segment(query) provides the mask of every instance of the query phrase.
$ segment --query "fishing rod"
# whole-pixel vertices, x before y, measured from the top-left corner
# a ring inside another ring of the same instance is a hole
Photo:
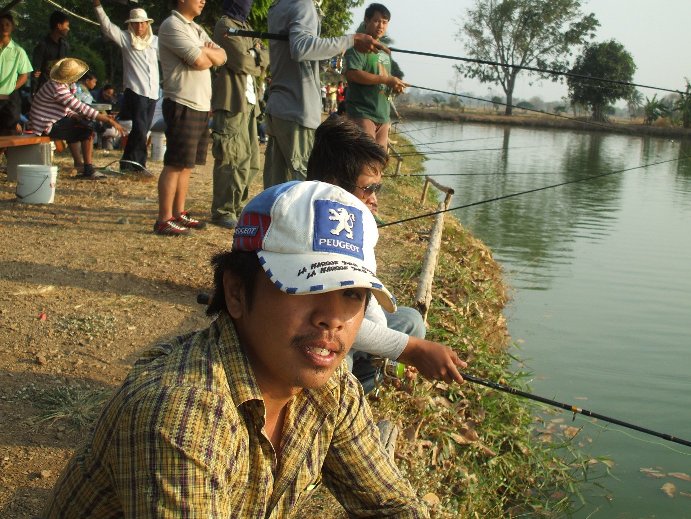
[[[662,433],[621,420],[607,416],[571,405],[537,395],[488,380],[461,372],[461,376],[467,381],[501,391],[526,398],[573,412],[575,419],[575,414],[579,414],[598,419],[661,438],[673,442],[691,447],[691,442],[666,433]],[[199,293],[197,296],[197,303],[204,305],[209,305],[211,301],[211,296],[206,293]]]
[[[401,49],[392,47],[388,47],[388,51],[406,54],[417,55],[479,64],[519,70],[523,70],[556,76],[561,76],[570,77],[581,80],[614,84],[662,91],[680,94],[685,94],[678,90],[624,81],[578,74],[570,72],[529,66],[525,65],[516,65],[486,60],[434,53]],[[282,34],[243,30],[239,29],[228,29],[226,36],[241,36],[284,41],[288,41],[289,38],[287,34]]]
[[[508,386],[461,372],[462,377],[466,380],[478,384],[507,393],[519,396],[573,412],[575,420],[575,415],[579,414],[597,419],[667,440],[672,442],[691,447],[691,441],[686,440],[669,434],[659,432],[621,420],[580,408],[571,404],[564,403],[537,395]]]
[[[391,222],[378,224],[378,228],[386,227],[397,224],[403,223],[444,213],[481,205],[487,203],[508,199],[523,195],[563,186],[600,178],[657,165],[683,160],[691,158],[691,156],[678,157],[680,158],[666,160],[623,169],[563,182],[510,194],[500,196],[471,203],[463,205],[422,214]]]

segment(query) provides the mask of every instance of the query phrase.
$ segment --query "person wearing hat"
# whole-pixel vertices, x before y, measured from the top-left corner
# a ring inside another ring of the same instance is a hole
[[[83,61],[76,58],[62,58],[51,68],[48,81],[41,87],[35,96],[30,110],[27,132],[49,136],[54,140],[66,140],[73,158],[75,168],[82,177],[90,179],[99,179],[105,176],[95,171],[92,161],[93,143],[93,126],[88,122],[95,121],[111,124],[122,136],[125,130],[111,115],[101,114],[75,97],[76,89],[75,83],[88,71],[88,65]]]
[[[0,135],[16,135],[20,129],[21,99],[19,90],[26,82],[32,67],[25,50],[13,41],[12,36],[15,27],[14,18],[10,12],[0,13]]]
[[[207,313],[217,316],[208,328],[167,341],[142,357],[104,409],[84,447],[72,458],[58,481],[43,517],[235,517],[299,517],[301,505],[323,481],[351,517],[428,518],[427,509],[385,451],[362,388],[342,362],[363,320],[365,309],[372,296],[389,311],[395,309],[395,300],[377,276],[374,249],[379,234],[371,213],[358,199],[339,187],[319,182],[289,182],[266,190],[249,202],[240,215],[230,250],[213,257],[215,292]]]
[[[147,139],[160,89],[159,70],[158,38],[153,33],[151,26],[153,19],[149,18],[145,10],[140,8],[132,9],[126,22],[128,30],[123,30],[111,22],[101,5],[100,0],[94,0],[93,5],[104,36],[114,42],[122,50],[124,92],[119,114],[119,120],[132,120],[132,128],[127,139],[119,170],[140,170],[146,166],[147,158]],[[140,167],[130,162],[138,163]]]

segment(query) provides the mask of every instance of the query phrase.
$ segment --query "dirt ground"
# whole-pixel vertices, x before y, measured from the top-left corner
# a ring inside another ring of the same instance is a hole
[[[119,385],[140,353],[164,339],[208,325],[204,307],[195,302],[197,294],[209,290],[211,280],[210,257],[231,245],[232,231],[213,226],[185,237],[160,237],[151,233],[157,209],[157,178],[163,164],[149,161],[148,166],[154,177],[111,175],[101,182],[75,178],[68,152],[54,156],[54,165],[59,166],[54,204],[31,205],[18,202],[15,194],[16,184],[0,171],[0,241],[3,245],[0,261],[0,518],[24,519],[38,517],[61,471],[87,433],[104,400]],[[386,283],[395,278],[398,292],[410,294],[413,279],[400,274],[411,264],[420,264],[424,252],[419,231],[396,226],[381,230],[390,254],[380,259],[379,272]],[[211,197],[213,159],[209,153],[207,165],[193,170],[187,206],[192,215],[208,220]],[[94,162],[98,168],[119,158],[119,152],[96,151]],[[324,517],[325,506],[331,518],[340,512],[316,499],[309,517]],[[392,208],[411,205],[393,196],[387,200]],[[261,189],[261,173],[252,185],[251,196]],[[393,219],[392,212],[381,215]]]
[[[210,277],[209,258],[216,252],[231,246],[232,231],[212,226],[189,237],[161,237],[151,234],[157,206],[156,180],[116,175],[102,181],[81,180],[70,176],[71,162],[67,155],[56,155],[54,164],[60,165],[54,205],[32,205],[17,202],[14,183],[0,172],[0,241],[3,245],[0,261],[0,476],[0,517],[18,519],[38,516],[63,466],[88,429],[88,423],[105,395],[118,386],[139,354],[164,338],[207,325],[203,307],[195,302],[197,294],[208,289]],[[210,155],[206,166],[196,168],[191,177],[188,210],[207,220],[210,206],[212,159]],[[95,165],[104,165],[119,157],[119,152],[96,152]],[[149,162],[149,168],[157,177],[162,164]],[[253,189],[259,191],[259,178]]]

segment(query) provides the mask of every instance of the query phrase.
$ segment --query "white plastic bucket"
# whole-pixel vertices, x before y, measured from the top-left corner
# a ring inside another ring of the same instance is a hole
[[[17,175],[16,196],[20,202],[37,204],[48,203],[53,203],[58,170],[57,166],[37,165],[17,165]]]
[[[162,132],[151,132],[151,140],[152,144],[151,159],[153,161],[162,161],[166,150],[166,143],[165,134]]]

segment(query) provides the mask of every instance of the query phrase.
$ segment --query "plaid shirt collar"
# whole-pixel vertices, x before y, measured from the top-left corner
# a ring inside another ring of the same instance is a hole
[[[232,381],[229,385],[229,390],[236,408],[250,401],[264,401],[247,356],[239,342],[233,322],[227,313],[222,312],[212,325],[212,332],[215,336],[220,349],[221,357],[228,382]],[[339,389],[339,379],[347,374],[346,362],[342,362],[335,372],[323,387],[316,389],[304,389],[295,397],[294,404],[300,405],[308,402],[316,407],[325,418],[335,413],[339,404],[337,396]]]

